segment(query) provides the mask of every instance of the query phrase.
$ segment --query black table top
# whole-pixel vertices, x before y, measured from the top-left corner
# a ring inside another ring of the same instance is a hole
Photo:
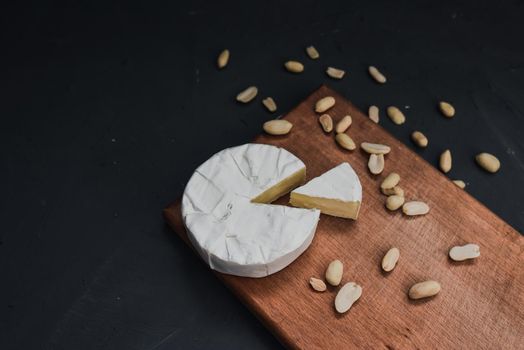
[[[444,1],[410,4],[388,1],[373,2],[269,1],[253,4],[246,2],[170,3],[165,7],[142,4],[64,5],[43,3],[2,10],[1,149],[2,171],[0,250],[0,349],[182,349],[227,348],[274,349],[280,346],[275,338],[252,316],[163,222],[160,210],[180,195],[191,172],[219,149],[248,142],[261,131],[261,123],[274,117],[259,103],[262,97],[272,96],[279,106],[277,116],[293,107],[324,82],[365,111],[371,103],[381,107],[381,124],[413,149],[408,135],[416,128],[425,132],[431,145],[418,153],[434,165],[443,149],[451,148],[454,162],[450,177],[466,180],[468,191],[519,231],[524,232],[524,47],[522,43],[524,4],[518,1],[499,1],[495,3]],[[503,166],[494,176],[479,169],[472,157],[483,150],[497,155]],[[261,96],[248,106],[235,103],[236,94],[249,85],[258,85]],[[405,109],[407,123],[397,127],[386,118],[384,108],[392,103]],[[443,119],[435,106],[439,100],[450,100],[458,110],[455,119]],[[367,74],[367,65],[376,65],[388,76],[388,83],[380,87]],[[292,75],[282,68],[287,59],[301,60],[306,66],[304,74]],[[224,71],[215,69],[216,55],[225,47],[231,50],[230,64]],[[324,74],[326,66],[339,67],[347,71],[345,79],[336,82]],[[304,47],[314,44],[322,56],[315,62],[306,57]]]

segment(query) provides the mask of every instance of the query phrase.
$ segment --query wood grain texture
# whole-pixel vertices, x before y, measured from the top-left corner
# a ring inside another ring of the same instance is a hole
[[[322,215],[314,240],[309,249],[286,269],[263,279],[251,279],[215,273],[288,348],[333,349],[349,348],[400,349],[423,348],[462,349],[524,348],[524,237],[382,128],[371,121],[354,106],[329,88],[323,86],[283,118],[295,124],[290,134],[280,137],[260,135],[253,141],[283,147],[302,159],[306,165],[309,179],[319,175],[344,161],[348,161],[359,175],[363,188],[363,201],[358,221],[354,221]],[[328,95],[336,97],[336,105],[328,112],[336,122],[349,113],[353,118],[353,123],[347,133],[359,144],[364,141],[388,144],[393,149],[386,157],[385,171],[379,176],[372,176],[367,169],[367,155],[358,149],[352,152],[343,150],[336,145],[333,133],[327,134],[322,131],[313,108],[318,99]],[[343,260],[345,269],[342,283],[354,281],[363,287],[363,295],[347,314],[337,315],[334,309],[334,299],[338,288],[329,287],[325,293],[314,292],[307,283],[311,276],[322,278],[329,262],[334,259]],[[391,171],[399,172],[407,200],[422,200],[429,204],[431,211],[424,217],[408,218],[400,212],[388,212],[384,206],[386,197],[380,193],[379,183]],[[410,301],[406,294],[412,284],[428,279],[438,280],[442,286],[440,294],[429,300]],[[473,261],[457,263],[448,258],[449,247],[475,242],[481,247],[481,257]],[[178,200],[163,211],[168,224],[187,242]],[[382,256],[393,246],[400,248],[401,256],[396,268],[390,273],[382,273],[380,266]],[[275,203],[284,204],[289,200],[286,195]]]

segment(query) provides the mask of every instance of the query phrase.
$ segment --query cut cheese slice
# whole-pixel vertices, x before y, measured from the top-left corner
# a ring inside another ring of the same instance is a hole
[[[296,207],[320,209],[323,214],[335,216],[344,218],[357,219],[362,199],[362,188],[358,176],[349,164],[345,162],[330,170],[320,176],[313,179],[303,186],[300,187],[291,192],[290,200],[290,204]]]
[[[241,276],[256,277],[263,277],[281,270],[297,258],[310,244],[314,236],[320,213],[320,210],[302,209],[268,204],[291,190],[304,183],[306,172],[304,163],[294,155],[284,149],[273,146],[258,144],[248,144],[226,149],[214,155],[197,169],[187,184],[182,201],[182,214],[189,238],[196,250],[212,269],[225,273]]]

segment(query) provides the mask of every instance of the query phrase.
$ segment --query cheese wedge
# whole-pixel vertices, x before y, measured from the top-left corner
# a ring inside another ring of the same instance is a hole
[[[306,170],[304,163],[298,158],[283,148],[260,144],[247,144],[241,146],[229,148],[217,153],[197,168],[186,186],[182,201],[182,216],[191,242],[204,261],[214,270],[234,275],[252,277],[263,277],[283,269],[297,258],[310,244],[314,236],[320,214],[320,210],[295,208],[284,206],[267,204],[287,193],[305,182]]]
[[[311,180],[303,186],[297,188],[291,192],[290,200],[290,204],[296,207],[305,208],[313,208],[320,209],[321,213],[344,218],[357,219],[362,199],[362,188],[358,176],[349,164],[345,162],[328,171],[320,176]]]

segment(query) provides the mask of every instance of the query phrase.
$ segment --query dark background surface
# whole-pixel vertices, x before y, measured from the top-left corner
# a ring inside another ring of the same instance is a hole
[[[365,111],[371,103],[381,107],[381,125],[412,147],[408,135],[417,128],[429,135],[430,147],[418,153],[434,165],[442,149],[452,149],[454,165],[449,177],[466,180],[469,192],[522,233],[524,229],[524,44],[523,1],[496,1],[489,6],[478,2],[441,1],[406,4],[390,1],[373,2],[267,1],[256,4],[213,2],[126,5],[67,5],[51,2],[1,9],[2,54],[1,59],[0,147],[2,188],[0,203],[0,349],[183,349],[228,348],[273,349],[281,346],[163,223],[161,209],[180,195],[191,172],[212,154],[224,147],[245,143],[261,131],[261,123],[273,117],[261,106],[260,98],[271,95],[279,106],[276,116],[292,108],[323,82],[336,89]],[[499,174],[485,174],[472,160],[480,150],[496,154],[503,164]],[[407,124],[395,127],[385,116],[383,108],[390,104],[406,107]],[[239,91],[254,83],[261,92],[255,103],[240,106],[233,100]],[[458,113],[451,121],[439,115],[436,104],[440,99],[452,101]],[[388,76],[388,84],[380,87],[370,79],[365,68],[373,63]],[[306,65],[305,74],[291,75],[283,70],[283,61],[294,58]],[[232,50],[230,64],[223,72],[215,69],[215,57],[224,47]],[[323,73],[328,64],[348,71],[343,81],[332,81]],[[322,55],[318,61],[308,60],[303,49],[313,43]]]

